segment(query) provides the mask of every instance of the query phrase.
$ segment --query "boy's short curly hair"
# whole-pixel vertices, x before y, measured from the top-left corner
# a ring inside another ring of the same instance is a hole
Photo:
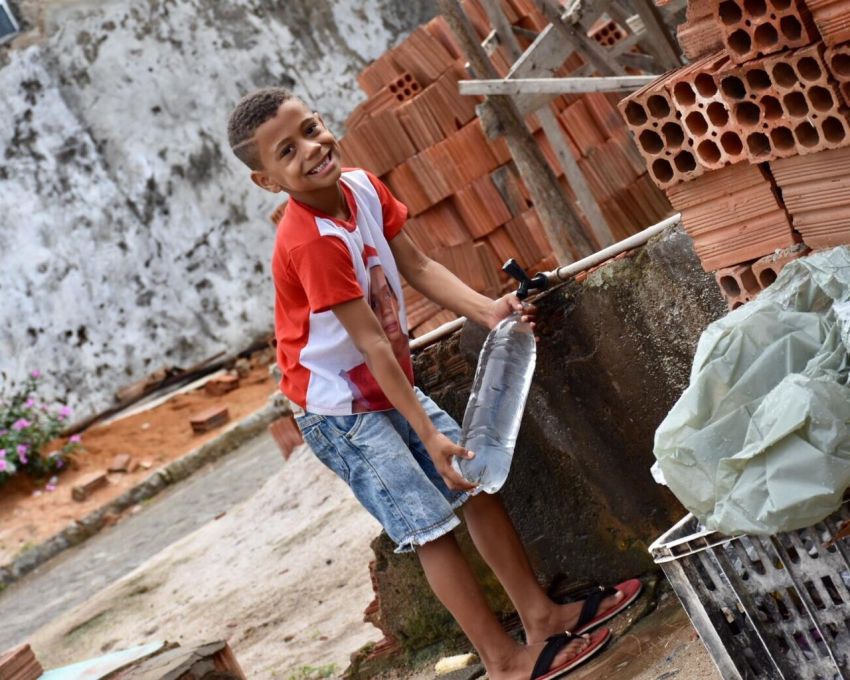
[[[234,154],[252,170],[262,170],[262,165],[256,145],[253,140],[254,135],[258,127],[275,116],[281,104],[297,96],[288,89],[281,87],[269,87],[252,92],[241,99],[230,115],[227,127],[229,143]]]

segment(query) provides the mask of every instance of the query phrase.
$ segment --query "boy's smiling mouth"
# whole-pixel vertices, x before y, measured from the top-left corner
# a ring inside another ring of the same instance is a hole
[[[307,175],[321,175],[324,171],[330,167],[333,161],[332,156],[332,150],[329,150],[325,157],[319,164],[309,171],[308,170]]]

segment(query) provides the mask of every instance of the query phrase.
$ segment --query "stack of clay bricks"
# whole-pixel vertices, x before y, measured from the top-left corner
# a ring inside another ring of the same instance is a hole
[[[794,0],[688,0],[687,19],[677,32],[684,52],[693,60],[689,65],[668,73],[623,100],[619,107],[646,162],[651,179],[666,192],[671,204],[682,213],[684,224],[706,271],[714,271],[731,309],[754,297],[773,280],[783,264],[813,249],[850,243],[850,91],[850,1]]]
[[[406,231],[419,248],[483,293],[495,295],[516,286],[501,271],[502,264],[512,256],[531,273],[557,267],[551,247],[525,187],[517,173],[504,140],[487,139],[475,112],[481,98],[459,95],[458,80],[470,77],[464,68],[462,54],[446,22],[440,17],[417,29],[403,42],[371,63],[357,78],[367,97],[348,118],[341,142],[344,164],[366,168],[379,176],[408,208],[410,216]],[[552,106],[615,238],[624,238],[673,213],[668,201],[648,176],[644,163],[616,108],[618,96],[595,94],[557,98]],[[454,318],[409,287],[404,287],[411,335],[419,336]],[[549,25],[531,0],[503,0],[502,8],[511,24],[535,33]],[[526,121],[569,197],[574,198],[555,155],[534,114]],[[626,37],[626,31],[607,18],[596,23],[588,35],[607,47]],[[492,31],[486,14],[478,0],[464,0],[464,7],[482,41]],[[511,63],[499,46],[490,56],[499,74],[506,74]],[[574,54],[557,75],[567,75],[584,64]],[[531,42],[523,33],[519,38],[523,49]],[[597,243],[589,225],[584,225],[591,242]]]
[[[4,680],[35,680],[43,675],[43,670],[31,648],[28,644],[24,644],[0,654],[0,677]]]

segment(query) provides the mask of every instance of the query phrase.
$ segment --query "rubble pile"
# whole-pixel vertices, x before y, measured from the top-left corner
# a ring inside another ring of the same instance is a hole
[[[647,164],[650,176],[680,213],[705,270],[714,272],[731,309],[753,298],[774,279],[783,263],[807,253],[810,248],[822,248],[847,243],[850,235],[850,97],[850,2],[807,0],[689,0],[686,22],[677,31],[684,53],[695,61],[663,76],[623,100],[618,106]]]

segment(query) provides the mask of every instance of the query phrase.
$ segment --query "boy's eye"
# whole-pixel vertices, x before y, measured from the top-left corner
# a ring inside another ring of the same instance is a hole
[[[314,134],[319,128],[318,124],[316,123],[312,123],[307,127],[306,132],[309,136],[310,135]]]
[[[280,156],[284,157],[292,152],[294,146],[290,145],[286,145],[281,149]]]

